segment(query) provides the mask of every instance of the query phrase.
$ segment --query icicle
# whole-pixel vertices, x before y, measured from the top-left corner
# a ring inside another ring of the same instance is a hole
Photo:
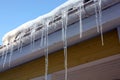
[[[20,51],[20,47],[21,39],[19,38],[17,42],[17,47],[19,53]]]
[[[5,50],[4,48],[6,47],[3,47],[2,50],[2,56],[1,60],[5,59],[4,58]]]
[[[41,31],[42,29],[41,33],[41,37],[40,46],[42,48],[43,47],[43,43],[44,35],[44,29],[42,27]]]
[[[2,63],[2,68],[4,68],[3,63],[4,65],[4,61],[5,49],[7,47],[3,47],[2,50],[2,55],[1,59]]]
[[[31,40],[30,38],[31,42],[31,49],[33,52],[33,34],[32,31],[30,37],[31,35]]]
[[[47,19],[46,24],[44,24],[45,26],[44,30],[45,28],[45,43],[44,41],[45,49],[44,48],[45,55],[45,80],[48,80],[48,31],[49,23],[49,19],[48,21]]]
[[[52,23],[54,30],[56,27],[56,23],[54,22],[55,18],[55,16],[53,16],[52,19]]]
[[[20,34],[20,50],[19,48],[20,52],[21,53],[22,53],[23,43],[23,37],[25,33],[26,32],[24,32]]]
[[[83,29],[82,26],[83,28],[82,21],[82,10],[83,4],[83,0],[81,0],[81,1],[79,5],[79,18],[80,30],[80,38],[82,38],[82,34],[83,30],[81,29]]]
[[[6,45],[6,51],[4,55],[5,56],[3,62],[3,67],[4,69],[5,65],[7,59],[8,49],[9,45]]]
[[[36,24],[33,25],[33,30],[31,32],[31,47],[33,51],[35,44],[35,34],[36,28]]]
[[[21,32],[19,36],[18,43],[18,52],[21,53],[22,53],[22,47],[23,43],[22,36],[23,38],[23,33]]]
[[[102,23],[102,13],[101,0],[94,0],[95,8],[96,21],[97,29],[98,33],[100,30],[101,37],[101,41],[103,47],[104,44],[103,34]]]
[[[97,32],[100,32],[99,27],[99,21],[98,16],[99,18],[98,10],[97,5],[98,7],[96,0],[94,0],[95,13],[96,20]]]
[[[98,9],[99,13],[99,17],[100,27],[101,38],[102,46],[104,45],[103,33],[102,24],[102,9],[101,4],[101,0],[99,0],[99,11]]]
[[[10,43],[11,49],[10,47],[10,51],[9,62],[9,68],[11,66],[11,62],[13,53],[13,43]]]
[[[22,53],[23,41],[23,35],[21,35],[20,42],[20,53]]]
[[[68,18],[68,13],[65,11],[62,12],[62,19],[63,17],[62,21],[63,19],[62,24],[62,38],[64,46],[64,60],[65,74],[65,80],[67,80],[67,76],[68,78],[67,73],[67,32]]]

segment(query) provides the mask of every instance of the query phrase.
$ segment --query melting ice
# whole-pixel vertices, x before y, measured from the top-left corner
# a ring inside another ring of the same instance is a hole
[[[65,80],[67,80],[67,32],[68,18],[68,12],[67,11],[63,11],[62,14],[62,37],[64,48],[64,60],[65,74]]]
[[[100,32],[101,36],[101,43],[103,47],[104,44],[103,34],[102,25],[102,11],[101,4],[102,0],[94,0],[95,12],[96,22],[97,28],[97,32]]]
[[[9,61],[9,68],[11,66],[11,62],[13,53],[13,43],[10,43],[11,48],[10,49]]]
[[[7,60],[7,57],[9,45],[6,45],[5,49],[6,47],[4,54],[3,64],[3,68],[4,68]]]
[[[33,28],[31,32],[31,48],[32,52],[34,49],[35,43],[34,45],[35,39],[35,34],[36,28],[36,24],[34,24],[30,27],[34,27]]]
[[[82,28],[83,30],[82,26],[83,28],[82,21],[82,14],[83,4],[83,0],[81,0],[81,1],[79,5],[79,19],[80,31],[80,38],[82,38],[82,31],[83,33]]]
[[[46,20],[46,24],[44,24],[44,30],[45,28],[44,32],[45,30],[44,40],[45,38],[44,42],[44,46],[45,58],[45,80],[48,80],[48,30],[49,24],[49,20]],[[44,23],[45,23],[45,22],[44,21]]]

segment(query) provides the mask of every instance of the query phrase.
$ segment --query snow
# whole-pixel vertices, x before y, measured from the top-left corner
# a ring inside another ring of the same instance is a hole
[[[19,37],[20,33],[25,33],[26,32],[28,28],[32,27],[32,25],[42,23],[43,24],[46,19],[48,19],[52,18],[57,15],[60,15],[63,9],[66,9],[67,6],[67,10],[68,9],[75,4],[80,2],[81,1],[83,0],[68,0],[68,1],[56,8],[50,12],[33,20],[27,22],[21,25],[15,29],[11,31],[4,35],[3,39],[2,37],[3,45],[11,44],[10,43],[15,41],[13,40],[15,40]]]
[[[9,61],[9,66],[10,68],[13,52],[13,45],[12,43],[16,40],[18,40],[17,45],[18,43],[18,50],[21,54],[22,50],[22,48],[23,42],[22,44],[23,39],[22,39],[26,32],[30,30],[31,30],[31,35],[30,33],[31,41],[31,50],[35,49],[34,48],[35,34],[36,26],[37,28],[39,24],[41,24],[45,27],[42,28],[41,38],[40,47],[43,46],[44,46],[45,50],[44,48],[45,58],[45,80],[47,80],[48,72],[48,27],[50,27],[49,22],[55,18],[57,16],[62,15],[62,21],[63,19],[62,24],[63,24],[62,29],[62,35],[64,47],[64,56],[65,72],[65,80],[67,80],[67,28],[68,15],[67,13],[69,9],[73,8],[73,5],[79,7],[79,4],[83,3],[83,0],[70,0],[66,2],[60,6],[56,8],[50,12],[44,15],[40,16],[37,18],[33,20],[31,20],[21,25],[15,29],[11,31],[6,34],[5,35],[2,39],[3,43],[3,45],[6,45],[7,46],[6,49],[8,52],[8,46],[11,46],[10,50]],[[3,52],[3,56],[2,57],[4,58],[3,67],[4,68],[6,63],[7,57],[7,52]],[[81,15],[80,18],[82,18]],[[44,36],[46,37],[43,37]]]
[[[5,35],[2,39],[3,43],[3,45],[6,45],[15,41],[13,40],[16,40],[16,37],[17,39],[20,33],[25,33],[30,26],[31,28],[31,26],[33,23],[33,21],[30,21],[28,22],[24,24],[23,24],[15,29],[11,31],[6,34]]]

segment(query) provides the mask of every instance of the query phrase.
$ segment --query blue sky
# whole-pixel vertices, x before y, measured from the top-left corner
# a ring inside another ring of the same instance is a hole
[[[0,44],[2,44],[2,38],[5,34],[6,33],[22,24],[30,20],[37,18],[37,17],[49,12],[66,1],[68,0],[0,0]]]

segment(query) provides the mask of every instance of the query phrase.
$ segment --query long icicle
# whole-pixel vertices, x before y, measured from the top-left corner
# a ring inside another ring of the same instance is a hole
[[[102,23],[102,11],[101,4],[101,0],[94,0],[95,12],[96,22],[97,28],[97,32],[100,32],[101,38],[101,43],[103,47],[104,44],[103,34]]]
[[[82,10],[83,4],[83,0],[81,0],[80,4],[79,5],[79,19],[80,31],[80,38],[82,38],[83,29],[82,20]]]
[[[48,32],[49,22],[48,19],[45,25],[44,23],[45,27],[45,50],[44,48],[45,52],[45,80],[48,80]]]
[[[21,33],[20,38],[20,53],[22,53],[23,43],[23,37],[24,33]]]
[[[99,17],[100,29],[101,38],[102,46],[104,46],[104,42],[103,35],[102,22],[102,9],[101,5],[102,3],[101,2],[103,1],[99,0],[98,1],[98,7]]]
[[[95,13],[95,19],[96,17],[95,21],[96,20],[97,32],[99,33],[100,32],[99,25],[99,17],[98,10],[97,5],[98,7],[97,2],[98,1],[94,0]]]
[[[10,45],[6,45],[6,51],[4,55],[5,55],[3,62],[3,69],[4,69],[7,58],[8,50],[8,46]]]
[[[31,32],[31,48],[32,52],[34,48],[34,35],[35,37],[34,32],[35,34],[34,27],[35,29],[34,25],[32,26],[33,28]]]
[[[13,53],[13,43],[10,43],[11,49],[10,47],[10,51],[9,62],[9,68],[11,66],[11,62]]]
[[[17,42],[18,45],[17,46],[18,52],[20,52],[20,44],[21,40],[20,42],[20,36]]]
[[[62,19],[63,17],[62,26],[62,38],[64,46],[64,60],[65,74],[65,80],[69,79],[68,78],[67,69],[67,32],[68,18],[68,13],[65,11],[63,11],[62,15],[63,15]]]
[[[41,33],[41,39],[40,44],[40,48],[44,47],[43,46],[44,34],[44,28],[40,29],[42,30]]]
[[[20,54],[22,51],[22,43],[23,45],[22,40],[23,33],[21,32],[19,36],[18,45],[18,50]]]
[[[18,52],[21,53],[22,51],[22,33],[23,35],[22,31],[19,36],[18,43],[18,47],[17,45],[18,49]]]
[[[2,50],[1,60],[2,64],[3,64],[5,52],[5,48],[4,50],[5,47],[3,47]],[[1,68],[0,70],[1,72]]]
[[[2,50],[2,56],[1,60],[5,59],[4,58],[5,51],[5,47],[3,47]]]
[[[34,23],[32,27],[33,27],[33,28],[31,32],[31,50],[33,51],[35,44],[34,45],[35,39],[35,33],[36,25]]]

